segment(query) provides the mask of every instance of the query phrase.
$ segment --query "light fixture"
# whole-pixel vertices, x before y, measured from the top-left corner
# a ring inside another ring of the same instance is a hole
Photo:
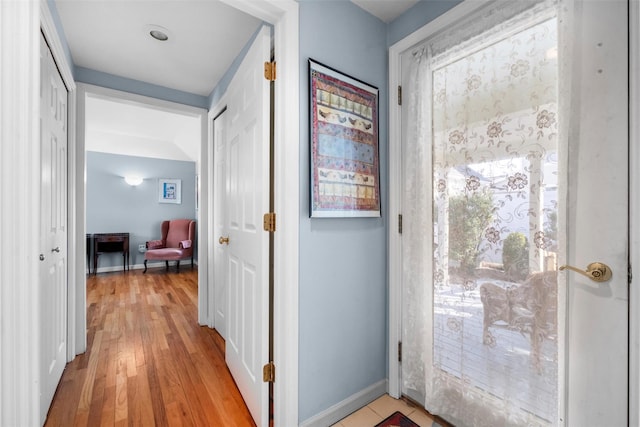
[[[157,25],[149,24],[144,26],[144,32],[154,39],[158,41],[164,42],[168,42],[173,39],[173,35],[172,35],[171,31],[164,27]]]
[[[124,179],[126,183],[132,186],[136,186],[141,184],[143,182],[143,178],[138,176],[125,176]]]
[[[168,39],[168,35],[165,33],[159,30],[151,30],[149,33],[151,37],[152,37],[157,40],[162,41],[167,41]]]

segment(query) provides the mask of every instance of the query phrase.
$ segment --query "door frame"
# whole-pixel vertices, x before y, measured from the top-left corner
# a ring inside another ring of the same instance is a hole
[[[40,246],[40,131],[39,120],[40,102],[39,98],[40,78],[40,31],[48,43],[68,91],[68,153],[67,176],[69,188],[76,186],[77,170],[75,146],[75,83],[51,14],[45,2],[0,2],[0,61],[2,65],[0,87],[4,107],[0,120],[2,142],[0,149],[2,182],[10,184],[3,186],[3,196],[12,203],[0,203],[1,226],[5,238],[20,243],[18,250],[4,251],[0,248],[0,269],[3,283],[19,283],[21,286],[3,286],[0,292],[0,319],[3,324],[11,324],[0,347],[0,374],[3,379],[0,383],[0,425],[40,425],[40,344],[40,287],[38,254]],[[84,238],[77,235],[78,218],[75,200],[70,190],[68,197],[68,257],[76,259],[78,248],[84,247]],[[74,329],[69,327],[75,321],[73,305],[68,304],[68,347],[67,359],[71,360],[75,354],[72,349],[75,344]],[[79,265],[68,263],[68,299],[74,301]]]
[[[629,262],[630,266],[640,269],[640,219],[637,215],[640,211],[640,143],[640,92],[640,2],[636,0],[629,0],[629,7],[629,147],[629,196],[630,222],[629,226],[630,256]],[[635,280],[630,283],[629,292],[629,416],[629,425],[640,425],[640,291]]]
[[[640,269],[640,219],[636,213],[640,212],[640,117],[640,85],[638,81],[640,77],[640,2],[636,0],[628,0],[629,8],[629,76],[630,93],[629,108],[630,144],[629,163],[629,196],[630,222],[629,226],[630,258],[629,263]],[[402,395],[401,372],[398,357],[398,344],[401,340],[402,334],[401,324],[402,242],[401,235],[395,226],[390,226],[388,233],[388,272],[389,294],[388,307],[389,313],[388,346],[388,393],[393,397],[398,398]],[[456,6],[393,45],[389,49],[389,88],[399,87],[401,83],[401,53],[444,28],[450,23],[463,17],[483,6],[486,3],[467,0]],[[640,309],[640,289],[630,284],[629,295],[629,395],[628,415],[629,425],[638,425],[640,421]],[[389,218],[398,218],[402,213],[402,185],[401,110],[395,95],[389,98]]]
[[[85,148],[86,98],[93,97],[133,105],[139,105],[143,107],[180,115],[199,118],[200,124],[200,139],[201,151],[206,148],[207,138],[207,113],[205,109],[113,89],[84,83],[77,83],[77,110],[75,118],[77,123],[76,143],[74,149],[79,152],[83,162],[82,175],[84,177],[86,167],[85,163]],[[196,216],[197,226],[197,239],[200,243],[197,257],[198,271],[198,322],[203,325],[203,309],[206,308],[208,267],[206,246],[208,237],[208,230],[206,205],[201,204]],[[78,345],[75,355],[86,351],[86,274],[82,268],[82,285],[76,292],[76,317],[80,320],[75,323],[76,333]],[[82,186],[82,191],[78,193],[78,187],[75,188],[78,203],[84,207],[86,203],[86,193],[84,180]],[[196,174],[203,177],[202,161],[196,163]],[[200,182],[200,187],[204,195],[208,190],[206,182]],[[82,231],[80,235],[84,236],[86,227],[83,215]],[[77,262],[82,258],[76,258]]]
[[[274,303],[275,316],[274,330],[287,332],[274,336],[274,362],[278,369],[278,379],[275,383],[274,417],[279,425],[298,425],[298,257],[299,189],[299,140],[300,90],[299,79],[298,4],[293,0],[267,0],[260,2],[248,2],[241,0],[224,0],[228,5],[258,18],[274,26],[274,42],[279,79],[283,84],[276,82],[275,125],[275,140],[280,142],[275,148],[275,210],[278,214],[278,231],[275,235],[275,255],[274,272],[276,279]],[[211,262],[208,252],[208,235],[211,224],[208,210],[209,202],[209,178],[210,170],[208,149],[211,139],[211,117],[203,114],[199,173],[200,177],[200,202],[198,237],[201,244],[198,259],[198,320],[200,324],[209,324],[208,302],[213,288],[207,269]],[[69,331],[74,334],[73,355],[86,352],[86,279],[83,267],[85,255],[83,251],[75,251],[73,267],[76,274],[75,292],[70,292],[69,306],[75,308],[74,317],[69,319]],[[74,155],[75,179],[69,181],[70,202],[74,207],[75,218],[74,227],[69,229],[76,247],[84,248],[85,233],[84,140],[78,139],[69,155]],[[84,97],[78,94],[77,103],[70,118],[69,130],[74,129],[78,135],[84,135]]]
[[[0,2],[0,93],[2,101],[2,113],[0,117],[0,182],[16,184],[2,186],[3,196],[13,203],[0,203],[0,229],[5,239],[19,238],[23,249],[5,250],[0,247],[0,279],[2,283],[21,283],[17,287],[0,286],[0,321],[3,325],[10,324],[0,346],[0,397],[0,425],[35,425],[39,423],[39,380],[40,376],[39,361],[39,269],[38,260],[40,211],[39,190],[40,157],[39,117],[33,117],[39,110],[40,67],[39,4],[35,2],[14,3]],[[9,74],[22,77],[10,79],[4,77]]]

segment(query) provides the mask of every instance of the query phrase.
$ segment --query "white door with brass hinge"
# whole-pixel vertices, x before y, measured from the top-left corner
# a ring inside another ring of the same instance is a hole
[[[227,312],[226,361],[242,395],[257,425],[265,427],[268,423],[268,384],[263,382],[262,368],[268,361],[269,324],[268,320],[269,308],[268,273],[269,263],[268,252],[269,234],[263,230],[263,214],[269,211],[269,82],[263,76],[265,62],[269,62],[270,50],[270,35],[268,27],[263,27],[240,66],[225,95],[226,111],[226,142],[228,154],[225,208],[226,236],[214,236],[227,252],[228,308]]]
[[[50,50],[44,39],[41,35],[41,188],[40,192],[41,206],[40,281],[40,332],[41,351],[40,356],[41,397],[40,406],[43,423],[66,364],[67,344],[67,90],[59,73]]]
[[[390,231],[391,259],[391,342],[402,341],[402,362],[395,362],[396,349],[390,346],[390,394],[404,394],[424,403],[426,409],[458,425],[559,425],[580,426],[627,425],[628,408],[628,149],[628,1],[565,1],[553,2],[465,2],[390,50],[391,82],[402,85],[402,106],[392,107],[391,134],[402,138],[402,149],[391,151],[391,192],[401,193],[391,207],[391,214],[402,214],[403,231]]]

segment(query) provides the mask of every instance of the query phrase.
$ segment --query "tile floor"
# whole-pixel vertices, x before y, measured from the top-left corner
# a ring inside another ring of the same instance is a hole
[[[434,420],[421,409],[416,407],[405,401],[392,398],[388,395],[384,395],[376,400],[333,425],[332,427],[372,427],[379,423],[395,412],[400,411],[421,427],[431,427],[435,425]]]

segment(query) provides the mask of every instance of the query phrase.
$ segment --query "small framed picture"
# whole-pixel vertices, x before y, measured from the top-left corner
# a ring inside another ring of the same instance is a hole
[[[310,217],[381,217],[380,203],[378,135],[378,89],[357,79],[309,59],[310,115]]]
[[[159,181],[159,203],[164,203],[181,204],[181,179],[168,179],[160,178]]]

